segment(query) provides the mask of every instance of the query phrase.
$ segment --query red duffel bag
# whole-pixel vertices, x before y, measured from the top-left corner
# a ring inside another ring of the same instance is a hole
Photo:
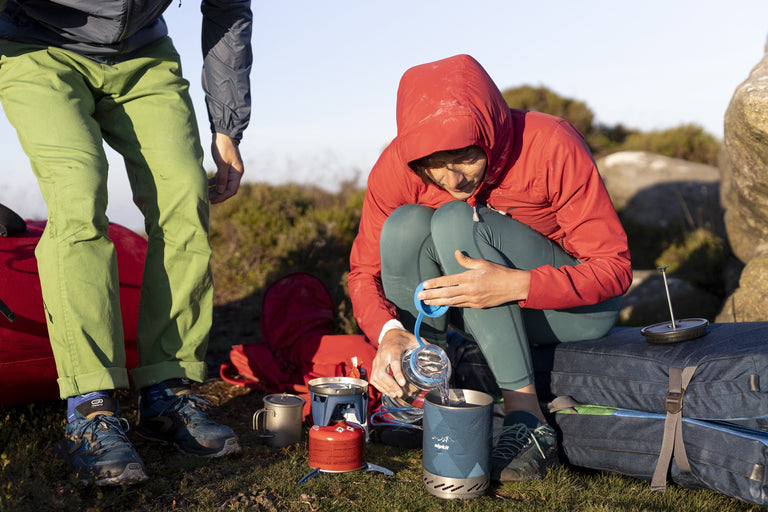
[[[38,401],[51,400],[59,397],[56,366],[47,334],[42,297],[34,251],[45,226],[45,221],[23,221],[9,210],[0,204],[0,273],[0,361],[0,406],[9,406]],[[120,295],[126,350],[126,363],[129,370],[138,364],[136,334],[140,288],[147,244],[145,239],[136,233],[120,225],[110,224],[108,234],[115,244],[119,273]]]

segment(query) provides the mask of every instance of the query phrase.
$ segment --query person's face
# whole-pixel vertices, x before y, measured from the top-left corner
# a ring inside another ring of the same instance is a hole
[[[468,160],[460,160],[447,163],[441,167],[427,169],[426,174],[433,182],[445,190],[455,198],[460,200],[464,200],[470,197],[480,185],[484,176],[487,164],[487,157],[483,154]]]

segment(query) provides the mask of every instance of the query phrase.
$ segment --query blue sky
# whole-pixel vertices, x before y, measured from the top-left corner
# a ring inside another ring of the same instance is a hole
[[[277,183],[292,181],[313,183],[333,190],[340,180],[358,177],[361,183],[381,150],[395,134],[394,112],[396,88],[401,74],[411,66],[465,52],[477,58],[502,89],[522,85],[543,85],[562,95],[586,102],[599,122],[646,130],[669,128],[685,123],[697,123],[717,137],[722,137],[723,116],[734,91],[763,56],[768,32],[768,3],[763,0],[703,1],[648,0],[644,2],[584,1],[523,2],[512,0],[461,0],[390,0],[382,2],[295,0],[289,2],[269,1],[254,2],[253,114],[242,145],[247,180]],[[46,215],[35,181],[10,125],[0,111],[1,201],[29,219]],[[165,14],[197,106],[204,147],[210,143],[200,85],[199,1],[175,0]],[[110,219],[140,230],[140,216],[131,202],[120,158],[110,152]]]

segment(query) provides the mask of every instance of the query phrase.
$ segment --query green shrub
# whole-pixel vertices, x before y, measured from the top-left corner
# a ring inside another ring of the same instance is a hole
[[[645,133],[625,127],[621,124],[613,126],[594,124],[594,114],[584,102],[564,97],[545,87],[525,85],[508,89],[502,92],[504,99],[511,108],[543,112],[565,119],[582,133],[591,151],[597,158],[613,152],[630,150],[647,151],[675,158],[716,166],[721,142],[697,125],[688,124],[673,128]]]
[[[656,259],[656,266],[669,266],[668,273],[689,282],[693,285],[719,296],[723,295],[722,273],[728,254],[727,244],[723,239],[707,229],[700,228],[684,233],[682,240],[676,240],[666,246]]]
[[[664,130],[645,133],[630,133],[618,150],[632,150],[647,151],[670,157],[716,166],[718,165],[718,155],[720,148],[720,142],[713,136],[707,133],[700,126],[690,124]]]
[[[340,330],[354,333],[355,325],[351,316],[346,289],[346,275],[348,271],[348,256],[357,230],[364,191],[346,185],[339,193],[331,193],[316,187],[294,185],[274,186],[263,184],[243,184],[237,195],[226,202],[212,207],[210,239],[213,250],[212,264],[216,294],[215,303],[219,307],[244,301],[256,304],[248,308],[249,315],[258,315],[260,298],[266,286],[281,276],[292,272],[303,271],[314,274],[326,283],[339,307]]]
[[[525,85],[519,87],[508,89],[502,92],[504,98],[510,108],[541,112],[557,116],[568,121],[583,134],[591,132],[594,115],[584,102],[564,97],[543,86],[536,87]]]

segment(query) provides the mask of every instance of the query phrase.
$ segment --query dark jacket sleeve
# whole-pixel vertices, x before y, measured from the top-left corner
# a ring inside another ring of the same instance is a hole
[[[239,141],[249,121],[251,108],[250,89],[250,73],[252,62],[251,37],[252,29],[252,13],[250,7],[250,0],[203,0],[201,10],[203,14],[202,37],[203,63],[202,83],[212,132],[225,134]]]

